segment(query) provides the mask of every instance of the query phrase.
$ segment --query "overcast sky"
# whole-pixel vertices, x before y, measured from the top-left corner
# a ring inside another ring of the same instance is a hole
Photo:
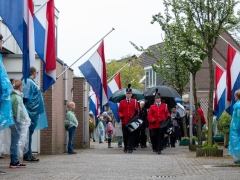
[[[156,44],[162,41],[162,32],[158,23],[152,24],[151,25],[152,15],[164,10],[163,9],[162,0],[123,0],[119,1],[113,0],[89,0],[85,1],[81,0],[55,0],[55,6],[60,11],[58,25],[58,57],[69,65],[70,65],[106,34],[113,28],[116,29],[106,37],[104,41],[105,45],[105,59],[120,59],[125,56],[134,54],[139,55],[140,53],[128,42],[131,41],[146,48],[151,45]],[[98,46],[94,48],[79,61],[84,61],[91,56]],[[78,68],[78,62],[73,67],[75,74],[80,74]]]

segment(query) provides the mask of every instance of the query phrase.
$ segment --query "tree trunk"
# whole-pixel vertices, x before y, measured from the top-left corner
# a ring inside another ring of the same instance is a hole
[[[187,137],[187,133],[186,124],[186,119],[185,116],[182,120],[183,128],[184,133],[184,137]]]
[[[202,145],[201,136],[201,124],[199,115],[197,109],[198,109],[197,102],[198,102],[197,98],[197,94],[196,90],[197,92],[196,79],[196,72],[194,73],[192,73],[193,79],[193,94],[194,98],[195,112],[196,118],[197,130],[198,144],[201,145]]]
[[[212,128],[213,112],[213,98],[214,82],[214,68],[212,58],[213,51],[212,49],[214,48],[208,47],[208,55],[209,71],[209,94],[208,111],[208,117],[207,115],[208,123],[208,145],[212,146]]]

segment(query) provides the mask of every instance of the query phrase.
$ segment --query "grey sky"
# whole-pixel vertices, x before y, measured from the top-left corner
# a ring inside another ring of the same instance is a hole
[[[152,15],[157,13],[163,10],[163,5],[161,0],[123,0],[119,1],[113,0],[89,0],[85,1],[81,0],[55,0],[55,5],[60,12],[58,28],[58,57],[63,60],[69,65],[70,65],[76,60],[94,44],[106,34],[114,27],[116,31],[114,31],[106,37],[104,41],[105,45],[105,59],[119,59],[128,55],[139,54],[129,42],[130,41],[145,48],[151,45],[161,42],[162,40],[161,36],[162,32],[160,26],[157,24],[151,24]],[[89,58],[98,46],[94,48],[79,61],[84,61]],[[73,67],[75,74],[80,74],[78,68],[78,62]]]

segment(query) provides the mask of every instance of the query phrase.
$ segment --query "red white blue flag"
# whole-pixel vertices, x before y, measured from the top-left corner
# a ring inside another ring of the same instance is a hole
[[[226,110],[231,116],[233,111],[233,106],[235,103],[236,102],[234,96],[235,91],[239,89],[240,87],[240,53],[233,48],[232,46],[228,45],[227,65],[226,75],[227,89],[227,99],[229,107]]]
[[[30,66],[34,66],[35,60],[34,33],[33,12],[33,4],[32,0],[0,0],[0,15],[9,29],[15,39],[21,50],[23,54],[22,72],[23,76],[25,79],[29,77],[30,73]]]
[[[103,105],[104,105],[109,102],[108,101],[107,82],[106,68],[104,50],[104,42],[102,41],[96,52],[90,57],[91,58],[84,62],[83,63],[83,64],[78,67],[81,72],[88,82],[92,88],[94,92],[95,92],[99,99],[101,109],[103,112]]]
[[[218,66],[216,66],[215,73],[215,89],[214,106],[214,111],[217,118],[217,121],[221,115],[226,108],[226,72]]]
[[[55,32],[55,27],[54,4],[54,0],[49,0],[47,3],[40,7],[41,9],[36,12],[34,17],[35,39],[35,45],[36,51],[39,56],[43,62],[43,91],[47,90],[51,85],[55,83],[56,79],[56,53]]]
[[[121,89],[121,82],[120,73],[118,73],[108,84],[108,98],[109,100],[113,93],[114,93],[118,90]],[[110,101],[108,103],[110,107],[117,122],[121,122],[120,121],[117,111],[118,112],[119,103],[115,103]]]

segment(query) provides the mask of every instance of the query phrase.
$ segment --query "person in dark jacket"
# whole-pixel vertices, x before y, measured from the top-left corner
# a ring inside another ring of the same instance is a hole
[[[181,118],[179,113],[177,112],[176,107],[173,107],[171,110],[171,118],[173,126],[173,132],[171,133],[170,138],[171,147],[175,147],[176,138],[178,137],[179,131],[179,126]]]
[[[148,121],[147,120],[147,113],[148,113],[146,108],[143,106],[145,106],[145,102],[144,101],[140,101],[140,115],[139,113],[140,118],[143,122],[139,129],[140,129],[140,140],[141,148],[145,148],[147,147],[146,144],[147,137],[145,132],[146,130]]]

